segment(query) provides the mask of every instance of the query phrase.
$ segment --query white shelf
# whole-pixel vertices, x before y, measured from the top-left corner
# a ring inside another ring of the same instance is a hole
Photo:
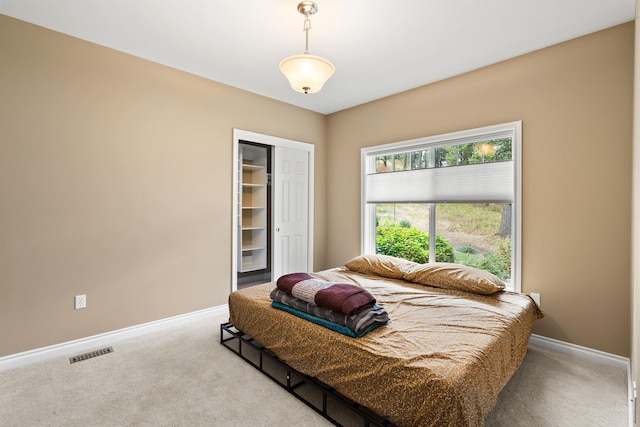
[[[263,246],[243,246],[242,249],[243,252],[254,251],[262,250],[267,249]]]
[[[265,168],[265,166],[257,165],[253,164],[249,164],[244,163],[242,166],[243,170],[261,170]]]
[[[239,199],[240,223],[238,259],[238,268],[240,272],[246,272],[260,270],[267,268],[267,223],[267,181],[267,147],[258,146],[249,144],[240,144],[241,165],[242,169],[239,180],[240,195]]]
[[[244,273],[248,272],[261,270],[265,268],[264,264],[259,264],[247,261],[244,261],[244,257],[243,260],[240,272]]]

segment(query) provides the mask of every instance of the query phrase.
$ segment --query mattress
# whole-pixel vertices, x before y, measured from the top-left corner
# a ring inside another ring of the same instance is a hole
[[[276,285],[269,283],[234,292],[229,297],[230,322],[238,329],[268,348],[291,367],[317,379],[397,425],[408,426],[481,426],[485,417],[495,405],[498,394],[516,370],[525,356],[532,326],[542,315],[531,298],[522,294],[507,292],[484,295],[438,288],[356,272],[341,267],[312,274],[317,278],[328,281],[354,284],[368,290],[387,311],[391,320],[388,324],[358,338],[348,337],[272,307],[269,295]]]

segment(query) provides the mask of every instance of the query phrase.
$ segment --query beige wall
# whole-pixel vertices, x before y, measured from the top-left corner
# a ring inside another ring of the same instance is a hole
[[[523,292],[541,292],[542,307],[547,316],[536,325],[534,333],[624,356],[630,356],[630,321],[631,179],[634,25],[628,23],[453,78],[361,106],[330,115],[328,119],[328,233],[327,260],[329,265],[340,265],[360,252],[360,148],[369,146],[518,120],[523,120]]]
[[[632,379],[636,382],[636,386],[640,385],[640,31],[635,31],[635,57],[634,80],[633,145],[633,214],[632,281],[632,345],[631,359]],[[636,0],[636,12],[635,21],[636,29],[640,24],[640,0]],[[636,399],[635,412],[635,418],[640,424],[640,406]]]
[[[11,354],[227,303],[231,280],[232,129],[237,128],[315,144],[315,267],[325,267],[325,135],[327,117],[24,23],[0,14],[0,356]],[[87,294],[88,309],[77,311],[72,307],[75,294]]]
[[[634,24],[629,23],[473,72],[326,117],[8,18],[0,15],[0,279],[0,356],[53,344],[225,303],[231,283],[231,143],[233,127],[316,144],[315,269],[340,265],[360,252],[360,147],[523,119],[524,178],[523,290],[540,292],[546,317],[534,329],[539,334],[625,356],[630,355],[631,143]],[[82,292],[88,295],[88,309],[73,310],[73,296]]]

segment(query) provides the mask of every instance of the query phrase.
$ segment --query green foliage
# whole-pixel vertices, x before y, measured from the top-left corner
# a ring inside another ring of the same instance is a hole
[[[493,204],[479,203],[475,204],[459,203],[447,203],[445,204],[438,204],[438,214],[441,219],[445,219],[451,223],[451,229],[456,230],[475,235],[494,235],[499,228],[502,216],[503,204]]]
[[[401,222],[400,220],[399,226],[405,228],[411,228],[411,222],[407,220],[402,220]]]
[[[428,256],[429,238],[427,234],[415,228],[407,228],[396,225],[378,227],[376,238],[376,252],[381,254],[394,256],[422,263],[428,262]]]
[[[467,253],[457,262],[491,272],[503,280],[511,279],[511,243],[510,239],[502,239],[497,245],[496,252],[492,253],[476,254]],[[462,248],[457,251],[463,254]]]
[[[437,167],[451,166],[508,160],[512,159],[512,143],[511,138],[503,138],[480,142],[441,147],[436,149],[435,159]]]
[[[458,251],[462,253],[470,254],[474,254],[478,253],[478,250],[472,247],[468,246],[465,246],[458,248]]]
[[[451,242],[445,239],[445,249],[447,243],[459,245],[450,253],[436,253],[436,259],[472,266],[491,272],[504,280],[511,279],[511,238],[498,235],[505,205],[493,203],[439,203],[437,207],[439,232],[443,237],[437,236],[437,250],[442,247],[442,239],[452,238]],[[424,245],[416,248],[414,244],[399,243],[394,246],[387,236],[380,236],[380,230],[392,227],[401,228],[399,224],[405,225],[414,224],[417,229],[426,230],[430,209],[428,204],[377,204],[376,209],[377,242],[378,252],[422,262],[428,259],[428,237],[424,237],[425,241]]]
[[[443,237],[439,235],[436,235],[436,262],[448,262],[452,263],[455,262],[455,258],[453,248],[449,242]]]
[[[409,260],[420,263],[425,263],[429,261],[429,235],[423,231],[414,228],[404,227],[396,225],[377,227],[376,244],[376,252],[380,254],[389,255]],[[436,261],[441,262],[454,262],[454,257],[453,248],[447,240],[440,236],[436,236]]]
[[[416,151],[411,153],[411,169],[424,169],[429,167],[429,163],[430,155],[431,150],[427,149],[427,150]]]

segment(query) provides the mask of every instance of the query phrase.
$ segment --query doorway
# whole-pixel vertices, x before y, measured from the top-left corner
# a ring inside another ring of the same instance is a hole
[[[232,291],[245,287],[273,281],[282,275],[292,272],[313,271],[313,206],[314,146],[310,144],[242,130],[234,129],[233,144],[233,169],[232,262]]]

